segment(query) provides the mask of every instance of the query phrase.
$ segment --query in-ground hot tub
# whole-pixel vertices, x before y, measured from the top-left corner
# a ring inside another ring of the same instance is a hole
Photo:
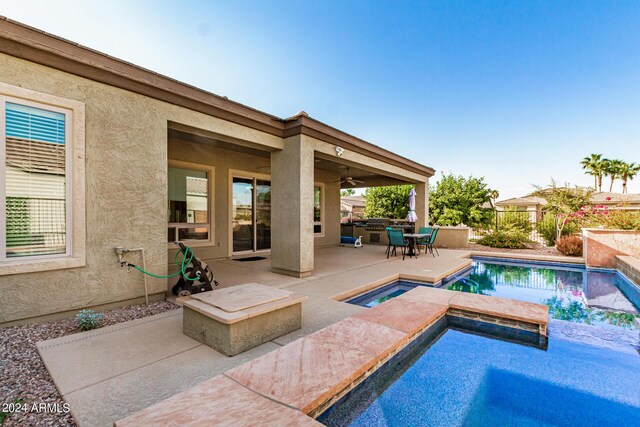
[[[533,334],[471,320],[450,317],[440,321],[390,360],[372,375],[319,416],[317,420],[328,426],[388,426],[395,425],[472,426],[514,425],[521,426],[581,426],[630,425],[640,419],[640,357],[561,339],[549,339],[548,346],[537,346]]]
[[[403,280],[397,280],[352,298],[346,301],[348,303],[370,308],[378,305],[386,301],[401,295],[418,286],[429,286],[425,283]]]

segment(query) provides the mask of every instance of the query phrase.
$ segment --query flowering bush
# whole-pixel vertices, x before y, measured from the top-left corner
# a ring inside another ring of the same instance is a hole
[[[594,228],[603,227],[609,229],[640,230],[640,212],[621,209],[619,208],[610,210],[605,207],[599,207],[603,205],[598,205],[594,208],[592,208],[591,212],[585,215],[583,221],[583,227],[588,228]]]
[[[558,214],[556,238],[564,234],[564,228],[572,224],[579,228],[604,228],[611,229],[640,230],[640,212],[623,209],[623,205],[620,204],[612,208],[600,204],[592,206],[584,206],[575,212],[567,214]]]
[[[556,247],[558,251],[565,255],[570,256],[582,256],[583,252],[583,242],[581,238],[577,236],[573,235],[569,235],[560,237],[556,242]]]

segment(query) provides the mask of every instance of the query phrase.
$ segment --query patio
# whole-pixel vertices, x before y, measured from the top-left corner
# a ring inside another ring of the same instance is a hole
[[[309,299],[303,305],[303,325],[300,330],[276,339],[234,357],[227,357],[204,345],[182,334],[182,309],[95,330],[39,343],[38,348],[43,359],[63,397],[71,406],[74,417],[80,425],[104,426],[194,386],[221,373],[364,310],[360,307],[338,301],[400,277],[436,281],[469,264],[466,251],[440,250],[440,257],[422,256],[417,259],[384,258],[384,246],[365,246],[364,248],[334,247],[315,250],[315,275],[300,279],[271,273],[269,259],[249,262],[241,262],[230,259],[209,262],[219,281],[226,287],[248,282],[257,282],[307,295]]]

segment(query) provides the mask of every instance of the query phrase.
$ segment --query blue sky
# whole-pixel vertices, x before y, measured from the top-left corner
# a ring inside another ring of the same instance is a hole
[[[61,1],[0,0],[1,14],[270,113],[286,118],[302,109],[323,122],[442,171],[484,177],[504,198],[529,193],[532,184],[546,185],[551,179],[588,186],[593,180],[582,173],[578,162],[591,152],[640,163],[640,1],[425,1],[421,2],[345,1]],[[640,193],[640,176],[629,185],[630,192]]]

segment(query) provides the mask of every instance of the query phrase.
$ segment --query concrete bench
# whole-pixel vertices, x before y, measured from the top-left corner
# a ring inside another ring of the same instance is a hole
[[[301,328],[302,312],[301,304],[308,297],[255,283],[250,283],[197,294],[183,301],[183,333],[188,336],[228,356],[233,356]]]

